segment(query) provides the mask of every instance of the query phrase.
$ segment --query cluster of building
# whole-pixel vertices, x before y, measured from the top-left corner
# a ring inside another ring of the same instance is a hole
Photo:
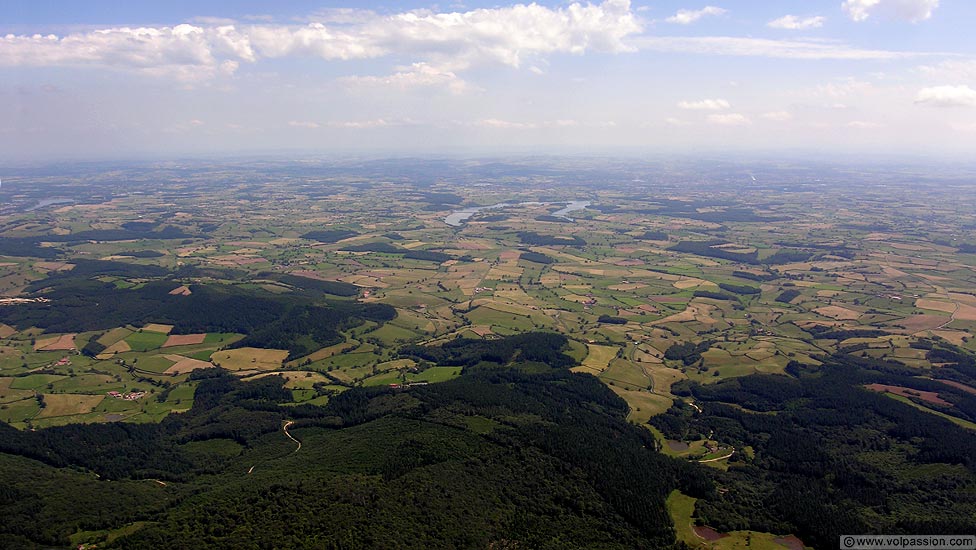
[[[416,386],[425,386],[429,384],[428,382],[413,382],[405,384],[392,383],[388,386],[393,389],[401,389]]]
[[[139,391],[126,393],[122,393],[117,391],[110,391],[106,394],[115,398],[130,401],[139,399],[145,396],[147,392]]]

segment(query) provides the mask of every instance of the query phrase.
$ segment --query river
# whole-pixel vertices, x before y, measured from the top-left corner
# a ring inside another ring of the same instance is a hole
[[[518,203],[499,203],[492,205],[480,207],[471,207],[453,212],[443,219],[447,225],[454,227],[460,227],[475,214],[481,211],[513,206],[534,206],[550,204],[563,204],[561,203],[522,202]],[[569,201],[565,207],[553,213],[552,216],[573,220],[568,215],[568,213],[584,209],[590,205],[591,201]]]

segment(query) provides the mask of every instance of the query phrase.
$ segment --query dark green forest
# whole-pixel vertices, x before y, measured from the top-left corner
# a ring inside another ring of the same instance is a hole
[[[933,380],[918,377],[901,363],[839,354],[824,358],[823,365],[815,367],[794,363],[786,370],[793,375],[754,375],[703,385],[687,382],[676,384],[672,391],[695,400],[703,413],[679,401],[665,414],[652,418],[650,422],[669,438],[678,440],[711,437],[732,445],[738,450],[727,472],[711,471],[718,497],[697,501],[696,519],[721,531],[748,529],[779,533],[795,533],[807,544],[819,549],[833,547],[841,533],[976,533],[976,433],[863,387],[874,382],[935,391],[954,404],[952,413],[965,418],[972,413],[971,395]],[[747,446],[755,453],[753,458],[745,457]]]
[[[170,291],[184,284],[165,269],[117,262],[82,263],[66,275],[52,276],[28,288],[33,295],[48,301],[26,304],[21,307],[0,309],[0,321],[19,328],[39,327],[49,332],[75,332],[104,330],[119,326],[158,323],[173,324],[173,334],[212,332],[239,333],[248,336],[232,345],[289,350],[289,358],[300,357],[320,348],[342,341],[341,331],[358,326],[367,320],[380,323],[393,319],[396,314],[394,307],[375,303],[368,304],[325,297],[328,293],[346,293],[351,285],[283,274],[271,275],[274,279],[290,285],[294,292],[278,294],[251,286],[222,283],[191,284],[191,295],[171,295]],[[120,274],[157,278],[137,285],[122,286],[101,277]]]
[[[68,536],[82,530],[103,548],[236,548],[307,547],[485,548],[490,547],[569,548],[675,548],[673,529],[664,502],[672,489],[703,497],[714,494],[711,482],[694,465],[658,454],[652,434],[625,421],[628,406],[595,378],[565,370],[573,361],[560,351],[567,341],[557,335],[532,334],[499,341],[503,354],[494,354],[470,341],[430,353],[467,364],[461,377],[452,381],[407,389],[357,388],[338,395],[325,406],[281,407],[290,397],[277,376],[245,383],[217,368],[193,373],[199,383],[193,408],[155,425],[102,424],[75,425],[23,433],[0,425],[0,473],[7,482],[0,494],[0,546],[26,548],[68,544]],[[108,530],[134,523],[142,528],[108,542]],[[290,433],[302,442],[301,450],[281,432],[284,420],[291,420]]]

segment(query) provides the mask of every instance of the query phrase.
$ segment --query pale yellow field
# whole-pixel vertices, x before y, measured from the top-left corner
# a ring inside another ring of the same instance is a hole
[[[106,359],[111,358],[114,354],[119,353],[123,353],[132,350],[128,343],[124,340],[119,340],[119,341],[105,349],[103,352],[97,355],[97,359]]]
[[[183,374],[195,370],[209,368],[214,366],[209,362],[185,357],[178,355],[166,355],[165,358],[175,363],[163,372],[166,374],[176,375],[177,374]]]
[[[298,362],[308,359],[314,362],[331,357],[335,355],[354,348],[359,345],[359,341],[347,341],[318,350],[307,356],[288,363],[293,366]]]
[[[17,330],[5,324],[0,323],[0,338],[7,338],[17,333]]]
[[[46,406],[40,412],[38,418],[45,418],[89,413],[103,401],[104,395],[62,394],[44,394],[43,398]]]
[[[582,365],[597,372],[601,372],[607,369],[611,360],[616,357],[618,348],[612,346],[608,346],[593,344],[587,344],[588,352],[586,358],[582,361]]]
[[[211,360],[223,368],[230,371],[260,371],[280,369],[288,354],[287,350],[279,350],[245,347],[237,349],[218,351],[211,356]]]
[[[34,392],[31,390],[10,389],[10,385],[15,379],[11,377],[0,378],[0,403],[8,403],[28,398],[33,396]]]
[[[664,412],[668,410],[672,404],[672,400],[667,397],[646,391],[627,390],[614,386],[610,386],[611,390],[626,401],[630,409],[627,419],[632,422],[640,424],[645,424],[651,417]]]
[[[664,318],[653,321],[655,325],[673,322],[682,322],[695,321],[707,324],[714,324],[718,321],[711,315],[717,308],[711,304],[690,302],[684,311],[672,315]]]
[[[173,327],[172,325],[159,324],[155,323],[149,323],[144,326],[143,330],[147,331],[160,333],[164,334],[168,334],[172,331]]]
[[[916,299],[915,306],[919,308],[943,312],[952,314],[957,309],[956,303],[944,301],[925,298]]]
[[[655,392],[661,394],[670,393],[671,385],[677,381],[687,378],[682,372],[674,368],[666,367],[661,364],[652,365],[642,364],[644,368],[650,376],[652,380]]]
[[[839,306],[827,306],[814,309],[813,311],[823,316],[832,318],[838,320],[854,320],[860,318],[862,313]]]
[[[965,343],[963,339],[971,336],[968,332],[951,330],[933,330],[931,333],[944,339],[953,344],[961,346]]]
[[[132,334],[132,331],[123,327],[117,327],[107,332],[98,339],[97,342],[105,346],[111,346],[122,340],[131,334]]]

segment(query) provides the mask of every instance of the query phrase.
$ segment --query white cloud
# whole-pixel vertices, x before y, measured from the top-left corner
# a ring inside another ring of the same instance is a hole
[[[940,86],[924,88],[918,92],[916,99],[916,103],[926,104],[938,107],[976,107],[976,91],[965,85],[957,86]]]
[[[330,122],[328,125],[333,128],[354,129],[366,129],[379,128],[393,126],[399,126],[404,125],[404,121],[396,121],[379,118],[377,119],[353,121]]]
[[[690,124],[689,122],[684,120],[672,117],[664,119],[666,123],[672,126],[681,127],[686,126]]]
[[[320,15],[317,21],[304,25],[256,24],[179,25],[172,27],[120,27],[62,35],[7,35],[0,38],[0,66],[97,66],[131,70],[181,80],[204,80],[235,71],[240,63],[290,56],[306,56],[329,60],[375,59],[395,54],[414,57],[413,69],[387,77],[394,84],[431,78],[431,73],[422,67],[438,67],[441,81],[456,88],[458,82],[446,76],[476,65],[497,64],[519,67],[523,61],[555,53],[583,54],[590,51],[613,52],[631,51],[623,39],[642,30],[636,16],[630,10],[630,0],[606,0],[599,4],[576,2],[560,8],[548,8],[534,3],[450,13],[414,11],[382,15],[366,10],[334,10]]]
[[[666,22],[686,25],[693,23],[706,16],[717,16],[725,14],[728,10],[713,6],[707,6],[698,10],[692,10],[682,9],[678,10],[676,14],[670,17],[666,18]]]
[[[385,76],[358,76],[342,77],[340,81],[352,86],[377,86],[392,87],[403,90],[411,88],[436,86],[447,88],[451,93],[460,94],[472,88],[467,83],[457,76],[454,72],[437,68],[426,63],[416,63],[408,67],[401,67],[399,71],[391,75]]]
[[[730,103],[723,99],[704,99],[699,101],[681,101],[676,104],[678,108],[686,110],[709,110],[711,111],[727,109],[731,107]]]
[[[803,30],[822,27],[826,19],[824,16],[815,16],[802,18],[794,15],[786,15],[777,19],[768,22],[767,26],[771,28],[790,30]]]
[[[7,35],[0,38],[0,66],[99,66],[128,69],[154,76],[167,77],[182,81],[201,80],[236,71],[238,61],[253,61],[255,57],[249,41],[232,26],[205,27],[183,24],[172,27],[143,27],[135,28],[123,27],[71,34],[63,37],[52,35]]]
[[[858,80],[854,78],[846,78],[833,82],[818,86],[814,89],[814,94],[818,96],[834,99],[844,98],[854,96],[862,96],[870,94],[876,91],[876,87],[868,82]]]
[[[205,123],[198,119],[191,119],[185,121],[177,122],[162,129],[164,133],[174,134],[179,133],[184,133],[201,127],[205,125]]]
[[[728,113],[726,114],[712,114],[707,117],[707,121],[712,124],[730,126],[739,126],[751,124],[751,121],[744,115],[737,113]]]
[[[944,82],[948,81],[956,83],[976,81],[976,60],[959,60],[949,59],[934,65],[921,66],[918,68],[921,73],[930,78]]]
[[[767,120],[778,122],[786,122],[792,120],[793,116],[790,112],[786,111],[774,111],[770,112],[762,113],[761,117]]]
[[[642,36],[629,41],[642,50],[672,53],[691,53],[707,55],[726,55],[815,60],[827,59],[850,60],[891,60],[937,54],[881,50],[870,50],[855,48],[836,42],[805,40],[779,40],[739,37],[716,36],[694,37],[662,36]]]
[[[914,23],[929,19],[934,11],[939,5],[939,0],[845,0],[842,5],[843,9],[851,19],[857,22],[864,21],[876,14],[891,18],[903,19]]]
[[[321,127],[318,123],[311,121],[289,121],[288,125],[292,127],[300,128],[315,129]]]
[[[489,119],[480,119],[473,124],[478,127],[501,129],[530,129],[553,128],[563,128],[579,126],[579,121],[568,119],[562,119],[539,122],[523,122],[491,118]]]
[[[866,121],[856,120],[848,123],[845,125],[849,128],[856,129],[874,129],[881,128],[883,125],[874,122]]]

